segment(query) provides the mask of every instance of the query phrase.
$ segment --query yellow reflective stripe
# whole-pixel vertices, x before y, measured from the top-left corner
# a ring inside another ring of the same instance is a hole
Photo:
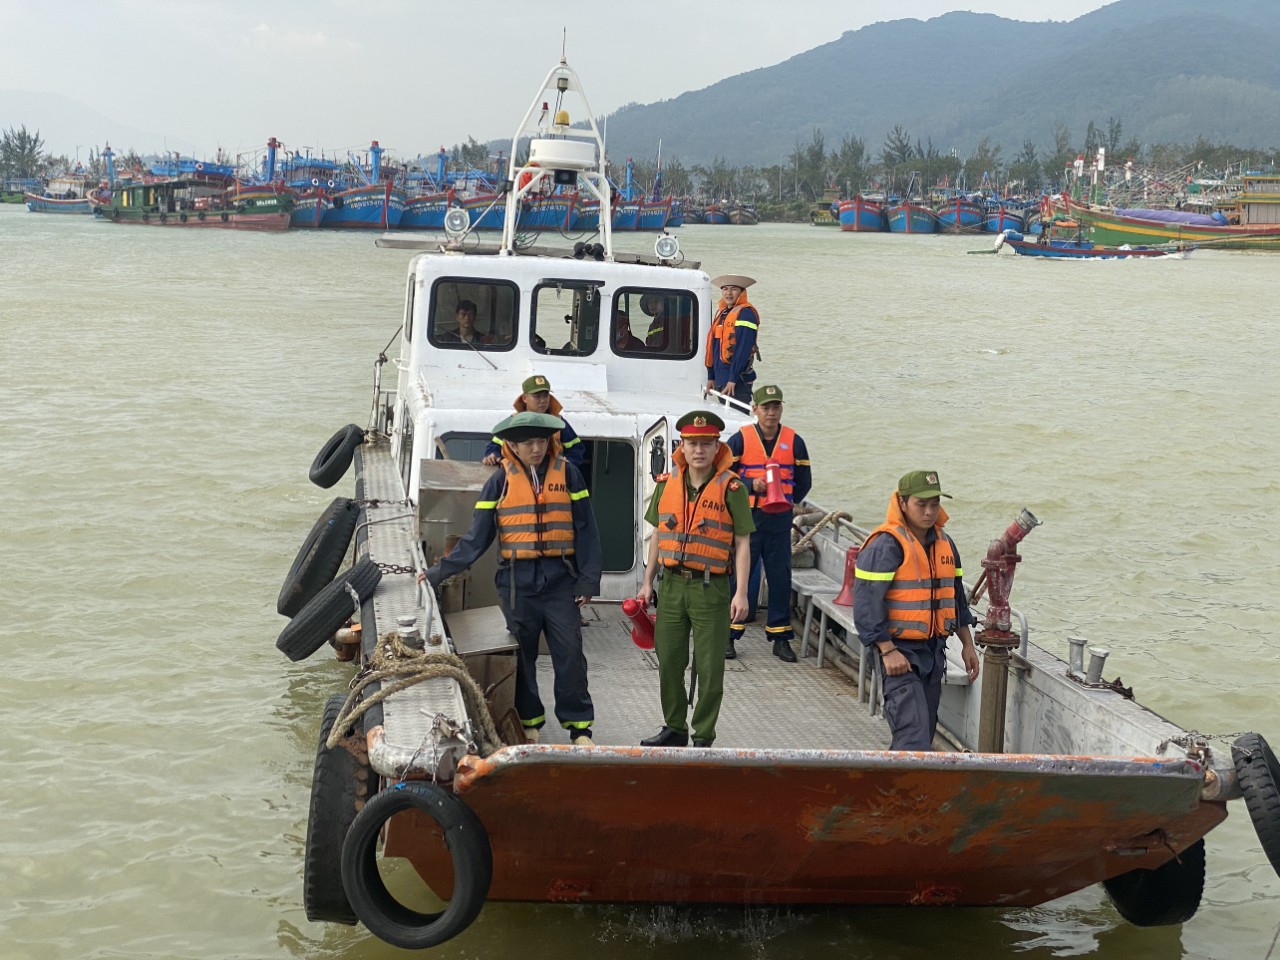
[[[873,581],[887,582],[894,580],[895,572],[880,572],[866,571],[860,568],[855,568],[855,578]]]
[[[562,726],[566,729],[590,729],[594,721],[587,720],[589,721],[572,721],[562,722]]]
[[[956,577],[963,577],[963,569],[957,566],[954,571]]]
[[[495,435],[491,439],[492,441],[500,446],[504,443],[503,439]]]
[[[522,726],[526,728],[535,727],[544,724],[546,719],[545,715],[541,715],[541,716],[527,720],[522,720]]]
[[[589,491],[585,489],[577,492],[570,491],[569,494],[570,500],[575,501],[581,500],[589,497]]]
[[[562,449],[567,449],[573,446],[581,443],[581,439],[575,436],[573,440],[567,442],[562,445]]]
[[[766,626],[766,632],[770,633],[789,632],[792,630],[792,626],[788,625],[786,626]]]
[[[806,459],[798,459],[794,461],[795,465],[804,465],[808,466],[811,465],[811,461]]]
[[[750,322],[741,320],[740,319],[735,321],[735,326],[740,327],[749,328],[754,330],[758,330],[758,325]]]
[[[498,501],[495,500],[491,501],[477,501],[475,505],[475,509],[487,509],[491,510],[496,508]]]

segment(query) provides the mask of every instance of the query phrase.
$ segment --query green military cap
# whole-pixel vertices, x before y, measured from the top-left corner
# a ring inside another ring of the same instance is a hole
[[[914,496],[921,499],[928,499],[938,497],[952,498],[941,491],[939,478],[937,472],[920,470],[910,472],[902,476],[898,483],[897,492],[904,496]]]
[[[758,388],[753,392],[752,399],[754,404],[759,405],[771,402],[783,402],[783,393],[780,387],[773,385],[766,385]]]
[[[522,392],[526,394],[534,394],[542,392],[550,392],[550,385],[548,380],[545,376],[539,375],[532,375],[524,380],[522,384]]]
[[[676,427],[682,437],[712,437],[719,438],[720,434],[725,428],[725,424],[722,418],[713,412],[702,410],[695,410],[684,415],[676,422]]]
[[[565,427],[564,421],[554,415],[523,411],[508,417],[495,426],[493,432],[496,437],[507,442],[521,442],[532,439],[551,436]]]

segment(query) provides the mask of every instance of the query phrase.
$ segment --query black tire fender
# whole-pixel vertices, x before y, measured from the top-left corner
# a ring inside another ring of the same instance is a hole
[[[1268,743],[1259,733],[1248,733],[1234,741],[1232,748],[1233,761],[1246,806],[1263,850],[1276,873],[1280,876],[1280,764]]]
[[[324,445],[315,457],[309,471],[309,477],[312,482],[323,488],[330,488],[343,477],[350,466],[355,450],[364,440],[364,431],[355,424],[349,424],[335,433]]]
[[[365,741],[358,728],[331,750],[326,742],[346,698],[344,693],[331,696],[324,708],[314,769],[304,854],[303,897],[306,916],[311,921],[356,924],[358,919],[346,896],[341,880],[341,858],[342,844],[357,814],[377,791],[378,777],[369,766]]]
[[[354,604],[346,588],[349,583],[362,602],[371,596],[381,577],[381,571],[371,559],[365,558],[320,590],[286,626],[276,641],[276,647],[294,662],[306,659],[332,638],[337,630],[352,617]]]
[[[277,612],[292,618],[327,584],[333,580],[341,566],[359,518],[360,509],[351,498],[339,497],[334,499],[317,520],[302,544],[284,581],[277,600]]]
[[[1191,919],[1197,911],[1203,894],[1205,875],[1205,842],[1202,838],[1156,869],[1136,869],[1103,881],[1103,885],[1120,915],[1135,926],[1146,927],[1179,924]]]
[[[342,880],[350,905],[369,931],[388,943],[407,949],[423,949],[443,943],[469,927],[484,905],[492,878],[492,853],[485,829],[471,809],[452,793],[432,783],[416,781],[397,784],[384,790],[365,805],[350,828],[342,849]],[[420,913],[400,903],[388,890],[377,866],[377,844],[382,827],[398,812],[414,808],[429,816],[441,828],[453,865],[453,894],[445,910],[432,914]]]
[[[206,214],[204,210],[199,210],[196,215],[198,220],[201,221],[205,220]]]
[[[224,223],[228,222],[229,216],[228,212],[224,211],[220,213],[220,220]]]
[[[345,198],[339,195],[332,198],[332,206],[336,209],[342,209],[345,203]]]

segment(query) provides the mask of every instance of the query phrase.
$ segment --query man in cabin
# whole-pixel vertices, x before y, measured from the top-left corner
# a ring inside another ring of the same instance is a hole
[[[691,630],[697,696],[692,715],[693,746],[712,746],[723,693],[724,640],[730,621],[739,622],[745,615],[752,522],[746,487],[731,470],[732,453],[719,437],[726,424],[712,411],[691,411],[676,422],[682,442],[673,454],[673,472],[659,479],[644,519],[656,528],[650,539],[643,584],[637,598],[646,606],[654,594],[655,574],[663,582],[654,631],[664,725],[657,735],[641,741],[643,746],[686,746],[689,741],[689,698],[684,685]],[[736,589],[731,590],[729,572],[735,572]]]
[[[666,314],[664,299],[660,294],[645,294],[640,297],[639,305],[642,312],[651,318],[645,337],[645,346],[652,350],[659,351],[666,351],[669,342],[670,332],[668,327],[669,319]]]
[[[769,593],[766,635],[773,644],[773,655],[788,663],[798,659],[790,644],[794,634],[791,623],[791,531],[794,503],[804,500],[812,486],[810,462],[805,442],[792,428],[782,426],[783,392],[776,384],[758,387],[752,398],[756,423],[744,426],[728,440],[735,469],[747,486],[756,530],[751,534],[750,579],[748,590],[749,607],[744,621],[731,623],[725,659],[737,658],[736,641],[742,637],[746,623],[755,620],[762,566]],[[777,464],[781,490],[786,506],[779,509],[765,509],[767,498],[766,466],[771,460]]]
[[[441,343],[462,343],[476,345],[493,343],[493,336],[481,335],[475,329],[477,314],[477,308],[475,302],[468,299],[459,301],[455,310],[455,318],[457,325],[457,331],[447,331],[438,335],[437,341]]]
[[[616,351],[625,352],[645,351],[647,348],[645,343],[633,335],[630,328],[630,319],[624,310],[620,309],[615,312],[613,331],[614,345]]]
[[[953,632],[961,638],[961,655],[970,683],[978,677],[979,663],[969,627],[977,622],[970,611],[962,581],[962,567],[954,541],[942,530],[948,518],[939,501],[943,495],[936,472],[919,470],[903,474],[890,498],[885,523],[871,532],[857,556],[853,618],[865,655],[879,655],[883,671],[884,714],[892,733],[891,750],[930,751],[937,723],[941,689],[946,671],[945,641]]]
[[[564,424],[556,438],[566,459],[580,470],[585,457],[585,447],[573,429],[563,417],[561,404],[553,395],[547,378],[539,375],[532,375],[523,381],[521,394],[513,402],[513,408],[518,412],[528,411],[543,414],[548,414],[561,420]],[[487,445],[482,460],[485,465],[496,465],[501,462],[502,452],[501,439],[495,435]]]
[[[468,568],[498,539],[499,563],[495,580],[509,630],[518,640],[515,703],[527,740],[537,742],[546,719],[537,684],[536,666],[540,635],[545,633],[554,668],[555,716],[577,746],[590,746],[594,713],[587,680],[587,664],[582,645],[580,607],[599,591],[603,563],[601,545],[587,490],[578,469],[561,455],[555,436],[566,426],[558,417],[526,411],[514,414],[494,427],[502,442],[503,469],[492,473],[477,501],[470,529],[451,551],[426,572],[432,587]]]
[[[705,363],[707,371],[707,387],[732,396],[744,404],[750,402],[755,379],[754,360],[758,354],[757,345],[759,317],[753,305],[748,302],[745,290],[756,282],[751,278],[739,275],[722,275],[711,282],[721,290],[721,298],[706,342]]]

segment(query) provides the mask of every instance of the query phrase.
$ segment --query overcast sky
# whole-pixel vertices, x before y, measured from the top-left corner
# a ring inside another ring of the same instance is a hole
[[[450,2],[427,0],[0,0],[0,90],[62,94],[132,128],[192,145],[209,157],[219,145],[232,152],[256,150],[272,135],[291,148],[361,149],[373,138],[402,157],[425,154],[473,136],[481,140],[510,136],[542,79],[560,56],[562,29],[567,29],[567,54],[597,115],[611,112],[626,103],[667,99],[741,72],[775,64],[875,21],[913,17],[924,20],[958,8],[1027,20],[1068,20],[1106,4],[1106,0],[993,0],[969,3],[940,0],[650,0],[636,4],[566,0]],[[0,115],[0,128],[23,123],[38,130],[41,119]],[[101,146],[94,130],[58,134]],[[74,147],[46,137],[48,148],[69,153]],[[115,145],[160,150],[162,142]]]

